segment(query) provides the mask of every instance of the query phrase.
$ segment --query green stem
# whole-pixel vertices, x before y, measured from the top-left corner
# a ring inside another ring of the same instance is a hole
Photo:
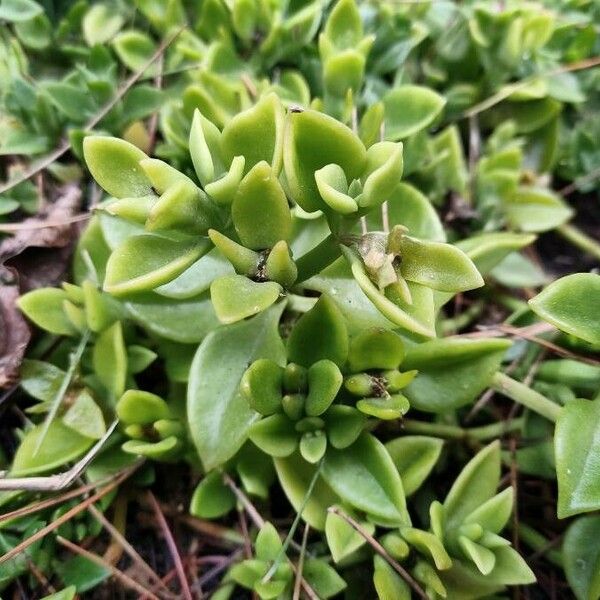
[[[561,408],[556,404],[541,394],[522,383],[515,380],[501,372],[497,372],[492,379],[492,388],[538,414],[555,423],[561,413]]]
[[[313,475],[308,487],[305,495],[287,535],[273,563],[261,581],[267,582],[272,578],[282,561],[286,555],[289,546],[302,517],[302,515],[311,496],[321,471],[323,459],[321,459]]]
[[[297,282],[301,282],[310,278],[319,273],[337,259],[341,254],[339,242],[336,237],[331,234],[311,250],[299,258],[296,262],[298,269],[298,273]]]
[[[534,550],[538,554],[545,556],[545,558],[557,566],[563,567],[562,551],[552,548],[552,543],[536,530],[523,523],[519,523],[518,530],[518,536],[526,545]]]
[[[47,414],[42,427],[42,431],[38,439],[34,449],[33,455],[36,456],[48,432],[49,428],[57,413],[62,403],[64,397],[70,385],[80,361],[90,336],[90,330],[85,330],[77,347],[69,356],[69,367],[53,400],[50,409]]]
[[[595,240],[570,223],[566,223],[556,228],[558,229],[555,230],[567,240],[580,249],[599,260],[600,260],[600,244]]]
[[[520,418],[507,421],[503,421],[483,426],[470,428],[463,428],[458,426],[404,419],[402,423],[405,431],[409,433],[430,435],[447,439],[463,440],[468,439],[483,441],[495,438],[520,429],[523,427],[524,420]]]
[[[475,302],[460,314],[455,317],[444,319],[441,323],[441,333],[443,336],[450,335],[462,329],[468,325],[483,312],[486,305],[484,301]]]

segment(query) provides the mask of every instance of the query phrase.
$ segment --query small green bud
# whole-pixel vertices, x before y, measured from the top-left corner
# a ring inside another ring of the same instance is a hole
[[[286,394],[281,401],[284,413],[293,421],[298,421],[303,416],[304,412],[306,397],[302,394]]]
[[[304,367],[295,363],[289,363],[285,368],[283,378],[283,386],[286,392],[290,393],[297,392],[306,392],[308,385],[308,370]]]

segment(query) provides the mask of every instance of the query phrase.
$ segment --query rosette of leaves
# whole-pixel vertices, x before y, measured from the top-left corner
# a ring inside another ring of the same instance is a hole
[[[289,456],[299,449],[300,455],[310,463],[317,463],[322,459],[329,445],[338,449],[346,448],[358,438],[364,426],[365,419],[356,408],[340,404],[333,404],[343,383],[343,378],[339,364],[343,365],[348,351],[348,338],[343,317],[332,301],[323,295],[314,307],[300,318],[290,335],[288,343],[288,357],[292,360],[283,368],[271,359],[261,359],[253,363],[244,374],[241,381],[241,389],[251,408],[265,417],[253,424],[249,431],[249,439],[268,455],[280,458]],[[327,330],[330,337],[327,343],[318,348],[311,348],[311,340],[316,339],[318,329]]]
[[[499,535],[506,525],[511,515],[514,497],[512,487],[496,494],[500,478],[500,451],[498,443],[494,442],[479,452],[462,470],[442,503],[435,501],[430,505],[430,531],[404,526],[383,536],[381,542],[390,555],[403,564],[415,552],[418,558],[412,561],[411,574],[423,587],[430,598],[456,597],[466,594],[474,598],[481,598],[502,590],[505,586],[532,583],[535,577],[525,562],[511,546],[509,541]],[[376,557],[374,565],[374,583],[380,598],[386,598],[392,593],[401,598],[410,598],[410,587],[381,557]]]
[[[292,566],[285,555],[283,544],[275,527],[267,521],[261,528],[257,535],[254,545],[254,558],[245,560],[231,568],[228,573],[228,579],[247,589],[252,590],[263,600],[291,597],[293,589],[295,578]],[[346,585],[344,581],[326,561],[311,557],[304,562],[302,576],[313,592],[317,593],[319,598],[329,598],[335,596],[345,589]]]
[[[172,462],[179,459],[184,455],[187,445],[187,434],[185,425],[170,406],[161,397],[146,391],[131,389],[123,393],[116,406],[116,413],[128,439],[122,446],[123,451],[131,454],[145,456],[155,460]]]
[[[360,333],[353,338],[349,348],[347,368],[348,374],[344,379],[344,386],[349,393],[359,398],[356,405],[359,410],[367,415],[386,420],[397,419],[406,413],[410,407],[409,400],[400,392],[418,375],[416,370],[401,372],[399,367],[404,357],[404,346],[400,337],[392,331],[380,329],[371,329]]]

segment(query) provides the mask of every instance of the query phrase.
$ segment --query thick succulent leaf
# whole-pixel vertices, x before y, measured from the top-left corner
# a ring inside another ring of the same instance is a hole
[[[346,583],[338,574],[334,568],[329,565],[326,561],[314,558],[307,558],[304,564],[303,575],[311,587],[320,598],[327,599],[337,595],[346,588]]]
[[[401,299],[394,297],[390,298],[389,293],[384,295],[370,279],[360,258],[357,254],[347,249],[344,253],[350,264],[352,273],[361,290],[386,319],[408,331],[427,338],[435,337],[434,322],[434,312],[432,292],[430,288],[416,284],[410,286],[413,297],[413,304],[409,305]]]
[[[419,374],[403,391],[413,407],[424,411],[441,413],[470,403],[485,389],[489,386],[492,377],[498,369],[507,350],[511,345],[511,341],[500,339],[468,339],[447,338],[431,341],[409,348],[402,366],[403,370],[418,370]]]
[[[58,335],[75,335],[77,330],[64,312],[64,303],[68,298],[67,294],[64,290],[56,288],[43,288],[28,292],[18,299],[17,304],[21,311],[34,323],[39,327],[45,330]]]
[[[174,279],[188,268],[199,258],[210,249],[210,241],[203,239],[196,241],[176,241],[156,235],[145,234],[129,238],[112,253],[107,264],[104,285],[105,291],[118,296],[151,290]]]
[[[414,85],[403,85],[393,89],[384,96],[383,101],[385,109],[385,138],[394,142],[408,137],[429,126],[441,112],[445,104],[444,98],[428,88]]]
[[[402,143],[380,142],[371,146],[367,152],[367,161],[365,175],[363,175],[364,182],[363,191],[360,198],[360,206],[365,207],[371,207],[378,206],[389,199],[391,193],[399,182],[401,177],[403,168]]]
[[[346,361],[348,353],[348,336],[346,324],[343,316],[335,304],[329,296],[323,294],[314,306],[297,321],[288,339],[288,355],[289,361],[308,367],[319,360],[327,359],[342,367]]]
[[[232,208],[232,217],[235,228],[242,244],[248,248],[258,250],[273,247],[279,240],[288,240],[291,234],[292,224],[292,219],[286,196],[274,172],[267,162],[261,161],[250,170],[241,182],[233,201]]]
[[[560,519],[583,512],[600,509],[600,398],[593,400],[575,399],[568,402],[562,410],[557,421],[554,439],[556,466],[559,493],[557,511]]]
[[[140,161],[148,158],[146,154],[132,144],[117,138],[101,136],[87,136],[83,142],[84,157],[90,172],[99,185],[111,195],[117,198],[136,197],[146,196],[152,194],[152,187],[149,179],[140,165]]]
[[[119,320],[99,335],[94,345],[93,354],[93,360],[94,370],[98,378],[102,384],[110,394],[112,399],[115,400],[123,394],[125,387],[127,375],[127,352],[124,343],[122,325]]]
[[[400,476],[383,444],[370,434],[363,433],[354,444],[342,450],[329,449],[323,464],[322,476],[331,488],[347,503],[368,513],[373,520],[387,524],[410,524]]]
[[[328,164],[315,172],[315,179],[319,193],[324,202],[333,210],[342,214],[350,214],[358,210],[358,206],[356,200],[348,195],[348,183],[343,169],[338,164]]]
[[[220,323],[231,324],[261,312],[276,302],[282,291],[281,285],[274,282],[255,282],[241,275],[234,274],[222,277],[214,281],[211,285],[211,300]]]
[[[215,330],[206,337],[198,349],[191,366],[187,399],[187,412],[191,436],[205,469],[210,469],[222,464],[234,455],[244,443],[250,426],[258,418],[258,414],[251,410],[239,387],[240,381],[248,365],[258,358],[268,358],[283,366],[286,360],[284,347],[277,331],[283,305],[277,305],[250,320]]]
[[[164,297],[154,293],[148,293],[141,295],[136,295],[134,299],[125,303],[126,309],[134,321],[152,333],[166,339],[183,343],[198,343],[211,331],[218,326],[219,322],[215,312],[208,291],[199,295],[179,300]]]
[[[348,367],[351,373],[357,373],[373,369],[397,369],[404,357],[404,345],[399,335],[394,332],[381,328],[373,328],[361,332],[352,338],[348,358]]]
[[[413,547],[417,549],[422,553],[431,557],[437,569],[442,570],[450,568],[452,564],[452,560],[445,549],[441,540],[436,536],[433,533],[410,527],[400,527],[400,535]]]
[[[406,496],[413,494],[423,483],[431,472],[438,460],[443,446],[443,440],[437,438],[424,436],[403,436],[387,443],[386,448],[400,475],[404,488]]]
[[[196,517],[207,519],[219,518],[225,515],[235,507],[236,503],[236,498],[230,487],[224,483],[222,473],[217,470],[212,471],[203,478],[195,489],[190,502],[190,514]]]
[[[258,162],[265,161],[272,167],[273,173],[277,176],[282,167],[283,153],[283,132],[285,120],[284,110],[278,95],[271,93],[261,98],[256,105],[236,115],[225,126],[222,133],[222,146],[225,159],[228,164],[236,156],[245,156],[245,171],[249,172]]]
[[[562,547],[563,561],[565,573],[572,590],[578,600],[598,600],[600,596],[600,515],[590,515],[575,520],[567,529]]]
[[[484,530],[497,534],[503,530],[507,523],[512,513],[514,498],[514,490],[511,486],[504,490],[483,503],[465,518],[465,523],[476,523],[482,526]]]
[[[265,416],[273,414],[280,408],[282,399],[283,372],[283,368],[273,361],[268,359],[258,359],[245,371],[240,384],[240,388],[246,398],[252,409]]]
[[[280,458],[290,456],[297,448],[299,439],[293,423],[288,417],[282,414],[275,414],[264,418],[257,422],[252,424],[248,433],[250,440],[264,452],[271,456]]]
[[[401,225],[407,228],[411,237],[439,242],[446,242],[446,236],[443,226],[435,209],[427,197],[416,188],[407,183],[401,182],[388,192],[388,213],[390,226]],[[382,230],[381,216],[379,211],[372,211],[366,216],[371,229]]]
[[[349,182],[361,175],[366,163],[366,149],[360,140],[350,129],[333,118],[313,110],[289,113],[284,138],[284,160],[285,174],[292,197],[304,210],[311,212],[322,209],[325,205],[319,193],[315,179],[315,172],[328,164],[337,164],[342,168]]]
[[[137,71],[143,69],[154,53],[156,49],[155,44],[149,35],[137,30],[132,29],[117,34],[113,39],[112,44],[116,53],[123,64],[133,71]],[[145,73],[149,78],[157,74],[157,65],[154,64],[146,69]]]
[[[167,403],[160,397],[147,391],[131,389],[126,391],[121,397],[118,402],[116,408],[117,415],[122,423],[128,425],[133,424],[146,425],[150,425],[157,421],[164,419],[170,419],[172,415]]]
[[[84,389],[77,397],[74,402],[68,409],[63,417],[63,423],[69,428],[83,436],[93,439],[99,439],[106,433],[106,427],[104,417],[100,408],[88,391]]]
[[[288,499],[296,511],[299,511],[303,504],[310,483],[314,475],[315,466],[305,461],[297,452],[288,457],[275,459],[274,463],[279,481]],[[312,527],[320,531],[325,528],[328,507],[339,503],[339,498],[325,481],[319,476],[302,513],[303,519]]]
[[[444,501],[445,526],[449,529],[453,529],[461,525],[467,516],[480,505],[494,496],[500,480],[500,449],[499,442],[494,441],[475,455],[463,469],[453,484]]]
[[[332,512],[328,512],[325,525],[325,533],[328,546],[334,562],[337,563],[357,550],[366,543],[365,538],[358,532],[341,516]],[[375,531],[375,527],[372,523],[358,519],[363,529],[372,535]],[[356,515],[352,515],[355,520],[357,519]],[[351,512],[345,509],[346,512]]]
[[[508,221],[514,227],[525,232],[541,232],[553,229],[569,220],[573,215],[573,210],[563,202],[559,196],[543,188],[529,188],[523,187],[510,197],[510,201],[506,203],[505,208]]]
[[[225,170],[221,140],[221,133],[215,125],[207,119],[196,109],[194,113],[189,139],[189,148],[190,154],[198,179],[204,188],[222,174]]]
[[[379,600],[409,600],[413,597],[408,585],[385,559],[378,555],[374,555],[374,568],[373,581]]]
[[[592,273],[577,273],[562,278],[552,283],[533,299],[529,301],[529,305],[536,314],[563,331],[576,336],[593,344],[600,344],[600,275]]]
[[[53,470],[77,458],[91,446],[94,440],[81,435],[62,423],[61,419],[53,419],[46,432],[44,425],[38,425],[27,431],[15,455],[11,468],[10,475],[15,477],[28,476]],[[38,450],[39,437],[44,436]]]
[[[308,370],[308,392],[305,405],[306,416],[317,416],[322,414],[328,409],[335,398],[343,382],[343,376],[338,366],[330,360],[323,359],[312,364]]]
[[[43,402],[47,402],[51,401],[56,397],[65,376],[65,372],[51,363],[29,359],[25,359],[21,365],[20,378],[21,376],[20,386],[31,396]]]
[[[152,186],[158,194],[164,194],[168,189],[177,184],[185,183],[188,187],[192,188],[196,187],[193,181],[185,175],[167,163],[161,160],[153,158],[148,158],[140,161],[139,164],[149,179]]]
[[[485,284],[483,279],[472,262],[464,252],[452,245],[443,243],[421,240],[407,236],[403,236],[400,243],[400,248],[402,260],[400,268],[403,278],[440,291],[451,292],[458,292],[478,288]]]

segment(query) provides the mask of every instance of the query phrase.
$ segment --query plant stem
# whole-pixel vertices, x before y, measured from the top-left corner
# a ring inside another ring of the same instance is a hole
[[[503,421],[479,427],[467,428],[463,428],[458,426],[404,419],[402,423],[405,431],[410,433],[430,435],[447,439],[463,440],[468,439],[483,441],[501,436],[513,431],[521,429],[523,425],[523,419],[519,418],[508,421]]]
[[[492,388],[538,414],[555,423],[562,410],[559,406],[541,394],[532,389],[526,385],[513,379],[501,372],[497,372],[493,377],[492,382]]]
[[[553,543],[544,536],[534,529],[523,523],[519,524],[518,532],[519,538],[528,546],[534,550],[537,555],[542,555],[549,561],[562,568],[563,564],[562,553],[558,550],[552,547]]]
[[[289,531],[273,563],[261,581],[267,582],[271,579],[277,570],[281,562],[286,555],[287,550],[298,526],[302,517],[302,515],[311,496],[321,471],[323,460],[322,458],[314,472],[314,473],[307,489],[306,493],[293,521]]]
[[[341,251],[338,240],[331,234],[311,250],[299,258],[296,262],[298,269],[298,273],[297,282],[301,282],[306,280],[317,274],[336,260],[341,255]]]
[[[61,405],[65,395],[71,383],[84,351],[90,336],[90,330],[85,330],[77,347],[69,356],[69,367],[54,398],[50,409],[47,414],[42,427],[42,431],[36,443],[33,454],[35,456],[39,451],[48,432],[49,428],[57,413]]]
[[[575,246],[597,259],[600,260],[600,244],[595,240],[583,232],[577,227],[569,223],[566,223],[556,228],[556,231],[563,237]]]

